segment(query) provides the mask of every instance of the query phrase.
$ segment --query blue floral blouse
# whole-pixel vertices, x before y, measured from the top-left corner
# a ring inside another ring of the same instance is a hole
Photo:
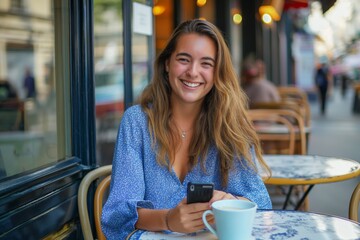
[[[166,209],[175,207],[182,199],[186,197],[186,191],[188,182],[210,182],[214,184],[216,190],[221,190],[230,193],[234,195],[246,197],[257,204],[259,209],[267,209],[271,208],[271,202],[268,193],[260,176],[254,171],[244,167],[239,161],[236,161],[234,170],[230,171],[229,176],[229,182],[226,188],[221,187],[219,164],[217,156],[217,150],[214,146],[210,148],[205,162],[206,172],[202,171],[200,164],[196,165],[186,176],[182,183],[173,170],[169,171],[167,167],[159,165],[156,160],[156,155],[151,145],[151,139],[148,127],[147,117],[138,104],[128,109],[124,114],[120,125],[114,154],[110,192],[109,196],[103,208],[102,219],[102,229],[107,239],[125,239],[127,235],[133,231],[138,218],[137,208]]]

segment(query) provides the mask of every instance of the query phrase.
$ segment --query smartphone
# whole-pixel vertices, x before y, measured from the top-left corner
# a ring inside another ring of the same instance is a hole
[[[187,202],[188,204],[192,203],[205,202],[209,202],[213,195],[214,184],[212,183],[195,183],[189,182],[187,186]]]

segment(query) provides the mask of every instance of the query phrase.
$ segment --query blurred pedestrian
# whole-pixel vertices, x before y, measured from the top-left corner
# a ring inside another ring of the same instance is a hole
[[[343,98],[345,98],[347,90],[347,86],[348,86],[349,79],[346,73],[345,73],[341,75],[341,94]]]
[[[26,92],[26,98],[36,98],[36,92],[35,79],[31,72],[29,68],[26,68],[25,73],[23,84],[24,87]]]
[[[320,97],[320,112],[323,116],[325,114],[326,108],[327,94],[329,85],[330,77],[330,73],[329,68],[325,60],[321,59],[319,66],[317,68],[315,76],[315,83],[318,89]]]

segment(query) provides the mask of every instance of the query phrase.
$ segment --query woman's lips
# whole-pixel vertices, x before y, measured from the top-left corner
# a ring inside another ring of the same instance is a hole
[[[200,86],[201,84],[202,83],[194,82],[189,82],[182,80],[182,83],[188,87],[194,88]]]

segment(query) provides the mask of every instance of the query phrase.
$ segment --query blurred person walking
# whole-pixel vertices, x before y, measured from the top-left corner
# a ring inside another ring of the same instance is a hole
[[[36,91],[35,80],[29,68],[26,68],[25,73],[24,82],[23,80],[23,85],[26,91],[26,98],[36,98]]]
[[[348,86],[348,83],[350,79],[349,78],[346,73],[345,73],[341,75],[341,94],[343,98],[345,98]]]
[[[320,97],[320,112],[323,116],[325,114],[326,108],[327,94],[329,85],[330,77],[330,72],[326,62],[324,59],[321,59],[320,65],[317,68],[315,76],[315,83],[318,89],[318,90]]]

